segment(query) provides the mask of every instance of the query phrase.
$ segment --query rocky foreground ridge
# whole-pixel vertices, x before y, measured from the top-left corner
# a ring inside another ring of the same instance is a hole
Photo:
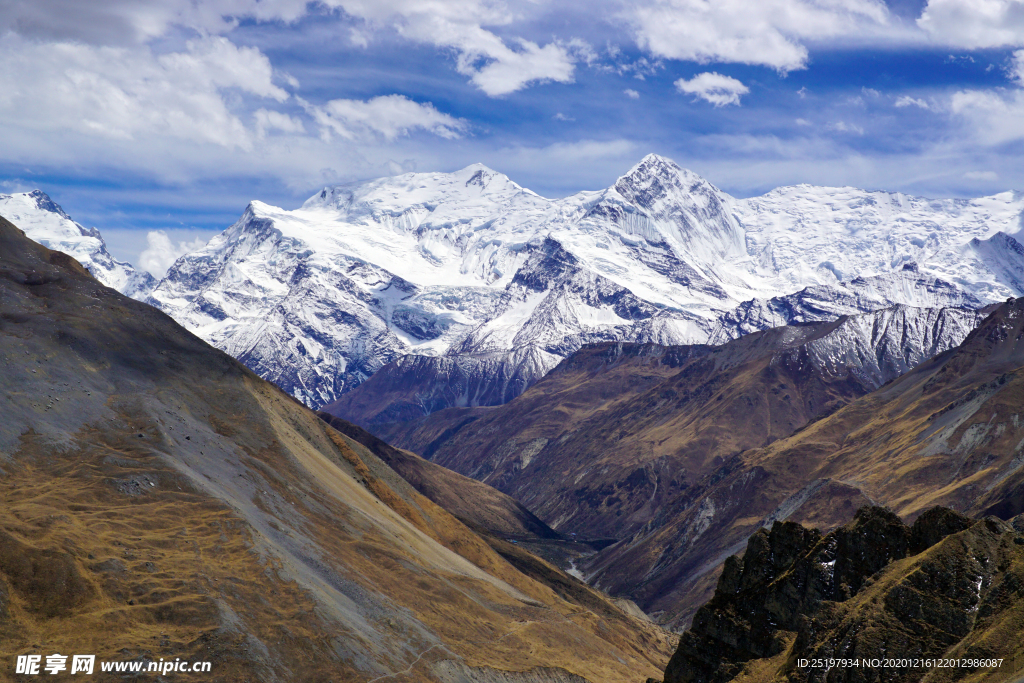
[[[847,524],[827,534],[790,522],[779,522],[752,535],[742,556],[727,559],[713,598],[697,611],[691,629],[685,633],[665,673],[665,683],[714,683],[779,680],[823,682],[1009,680],[1024,662],[1024,642],[1019,638],[1024,618],[1024,518],[1018,517],[1008,523],[993,517],[975,521],[946,508],[929,508],[909,526],[883,507],[865,507]],[[914,660],[1001,660],[1000,667],[971,665],[945,669]],[[872,660],[912,660],[908,666],[872,664]],[[845,665],[827,667],[827,660],[846,660]]]

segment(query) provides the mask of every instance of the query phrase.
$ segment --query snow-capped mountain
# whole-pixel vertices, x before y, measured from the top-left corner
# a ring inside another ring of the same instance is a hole
[[[39,190],[0,196],[0,215],[19,227],[29,238],[50,248],[69,254],[86,267],[95,278],[105,285],[133,298],[142,299],[157,285],[156,279],[148,272],[135,269],[131,264],[117,260],[110,255],[100,233],[96,228],[88,229],[73,221],[69,215],[45,193]]]
[[[462,371],[471,366],[506,383],[500,391],[481,390],[463,399],[469,405],[507,400],[586,342],[624,340],[674,344],[720,342],[757,329],[905,305],[930,308],[981,305],[1024,293],[1024,249],[1012,235],[1020,231],[1024,196],[1010,192],[976,200],[932,200],[845,188],[792,187],[747,200],[734,199],[697,175],[652,154],[607,189],[550,201],[479,164],[453,173],[416,173],[323,190],[293,212],[253,201],[237,222],[203,248],[179,259],[149,299],[186,326],[310,405],[326,405],[391,361],[408,354],[453,358]],[[404,364],[422,373],[423,363]]]

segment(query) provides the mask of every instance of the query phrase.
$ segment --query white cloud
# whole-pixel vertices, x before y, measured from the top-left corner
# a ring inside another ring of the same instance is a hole
[[[963,178],[970,180],[989,181],[995,181],[999,179],[998,173],[991,171],[972,171],[963,174]]]
[[[543,46],[522,38],[512,38],[508,42],[483,27],[507,25],[516,17],[499,3],[486,0],[325,0],[326,5],[341,8],[352,17],[365,20],[371,26],[392,26],[407,39],[457,51],[456,68],[487,95],[494,97],[509,94],[532,84],[550,81],[569,83],[573,81],[576,61],[591,62],[596,56],[588,44],[578,38],[563,44],[556,41]]]
[[[636,90],[630,89],[624,89],[624,94],[631,99],[639,99],[640,95]]]
[[[647,0],[633,6],[626,14],[640,46],[659,57],[708,63],[714,61],[765,65],[783,71],[805,68],[809,54],[803,42],[847,36],[855,37],[887,25],[889,17],[885,4],[879,0],[763,0],[756,2],[744,0]]]
[[[254,113],[254,117],[256,122],[256,129],[258,137],[264,138],[269,131],[280,131],[286,133],[295,133],[300,134],[305,132],[304,126],[301,120],[290,115],[275,111],[261,108]]]
[[[1013,53],[1011,64],[1008,70],[1010,78],[1019,85],[1024,86],[1024,50],[1018,50]]]
[[[1024,45],[1024,2],[1020,0],[929,0],[917,23],[935,42],[970,49],[1003,47]]]
[[[956,92],[950,100],[951,110],[965,121],[976,139],[984,144],[995,145],[1024,138],[1024,90],[1018,90],[1002,93],[992,91],[969,90]]]
[[[340,10],[364,25],[352,27],[348,35],[353,44],[367,46],[377,30],[394,30],[409,40],[454,50],[457,54],[456,68],[489,96],[508,94],[531,84],[545,81],[572,82],[576,61],[591,63],[597,55],[587,43],[577,37],[565,43],[555,41],[543,46],[521,38],[502,39],[483,26],[505,26],[518,17],[497,0],[321,0],[317,4],[301,0],[109,0],[102,2],[82,2],[78,0],[0,0],[0,36],[9,31],[34,39],[61,42],[68,41],[107,46],[141,45],[167,34],[174,27],[183,27],[207,36],[225,34],[237,26],[240,19],[293,22],[307,14],[313,5]]]
[[[737,79],[714,72],[704,72],[689,80],[679,79],[675,82],[675,86],[680,92],[694,95],[718,107],[730,104],[740,105],[740,96],[748,93],[750,89]]]
[[[902,108],[913,106],[927,110],[931,108],[929,104],[925,100],[904,95],[896,99],[895,103],[895,107]]]
[[[842,121],[838,121],[828,125],[828,129],[838,132],[845,133],[850,133],[858,135],[863,135],[865,131],[861,126]]]
[[[191,241],[180,241],[176,246],[164,230],[148,231],[147,238],[147,248],[140,254],[137,265],[158,278],[162,278],[170,267],[180,256],[202,248],[207,242],[199,237]]]
[[[495,97],[512,93],[532,83],[551,81],[571,83],[574,77],[574,61],[565,48],[553,43],[541,47],[534,43],[523,39],[517,41],[518,50],[512,49],[494,35],[480,29],[479,33],[482,40],[472,42],[468,41],[458,46],[462,51],[457,61],[457,70],[464,75],[470,76],[470,80],[487,95]]]
[[[795,123],[800,126],[807,127],[812,126],[811,122],[805,119],[801,118],[797,118],[796,120],[795,118]]]
[[[82,42],[95,45],[114,45],[123,46],[142,43],[165,34],[173,26],[183,26],[207,35],[225,33],[236,26],[238,18],[249,17],[262,21],[279,20],[291,22],[307,13],[307,0],[105,0],[101,2],[83,2],[79,0],[0,0],[0,33],[10,30],[25,36],[45,40]]]
[[[285,101],[290,95],[272,82],[273,71],[268,59],[256,48],[238,47],[222,36],[189,41],[185,51],[155,56],[149,48],[97,47],[80,43],[40,43],[8,33],[0,42],[0,123],[38,130],[67,130],[114,139],[134,140],[141,136],[158,135],[244,149],[252,147],[251,134],[226,103],[222,90],[232,90],[259,98]]]
[[[452,139],[460,137],[467,129],[466,122],[439,111],[429,103],[421,104],[400,95],[386,95],[365,101],[349,99],[334,99],[319,107],[304,103],[312,117],[320,126],[323,139],[329,139],[333,133],[348,140],[378,135],[389,141],[418,129],[425,130],[443,138]]]
[[[556,120],[566,122],[573,122],[577,119],[566,115],[561,112],[557,112],[553,118]]]

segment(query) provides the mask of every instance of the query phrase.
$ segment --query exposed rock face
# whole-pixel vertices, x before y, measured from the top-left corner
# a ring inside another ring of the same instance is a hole
[[[888,510],[871,506],[860,510],[852,522],[826,535],[786,521],[752,535],[744,555],[727,559],[713,599],[700,608],[665,672],[665,683],[706,683],[753,679],[778,667],[771,678],[798,681],[917,681],[932,667],[918,666],[881,668],[861,665],[863,658],[1010,658],[1022,643],[1001,641],[999,637],[1014,627],[1005,623],[1024,614],[1024,539],[1013,527],[992,518],[976,522],[945,508],[928,509],[909,527]],[[798,659],[856,658],[859,665],[834,668],[799,666]]]

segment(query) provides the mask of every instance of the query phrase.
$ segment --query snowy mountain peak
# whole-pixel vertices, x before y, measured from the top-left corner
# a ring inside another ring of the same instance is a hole
[[[347,215],[357,215],[382,211],[399,213],[419,206],[431,210],[442,205],[449,207],[478,201],[503,202],[519,195],[539,196],[511,181],[508,177],[481,164],[474,164],[460,170],[449,173],[411,173],[359,183],[352,183],[325,188],[305,202],[302,208],[306,210],[335,210]]]
[[[33,199],[40,210],[47,211],[57,214],[68,221],[72,220],[70,216],[43,191],[37,189],[27,193],[27,197]]]
[[[43,191],[37,189],[30,192],[0,195],[0,215],[24,231],[28,237],[52,249],[69,254],[84,266],[103,284],[135,298],[144,298],[157,285],[156,281],[148,272],[138,271],[130,264],[116,260],[109,253],[99,231],[95,228],[87,229],[71,219],[67,213]]]
[[[744,253],[744,236],[741,227],[732,215],[731,207],[735,200],[727,194],[722,192],[698,174],[680,167],[675,162],[655,154],[650,154],[616,182],[612,189],[615,196],[605,197],[613,205],[618,197],[631,207],[639,209],[644,215],[632,221],[643,235],[655,234],[656,238],[673,245],[677,257],[708,262]],[[597,213],[613,214],[616,210],[598,206]]]

